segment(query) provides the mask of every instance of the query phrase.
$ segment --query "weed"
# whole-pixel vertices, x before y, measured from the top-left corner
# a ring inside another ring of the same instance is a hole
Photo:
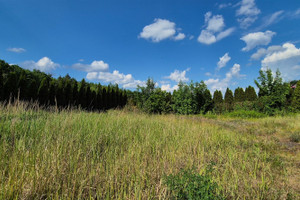
[[[172,197],[175,199],[190,200],[211,200],[224,199],[223,195],[218,194],[221,190],[219,186],[212,180],[211,175],[211,168],[209,167],[203,175],[198,174],[195,169],[181,170],[178,174],[166,176],[164,182],[167,185]]]

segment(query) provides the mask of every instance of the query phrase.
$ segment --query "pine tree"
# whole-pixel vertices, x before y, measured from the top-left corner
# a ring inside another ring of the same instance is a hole
[[[216,90],[213,95],[213,102],[216,104],[224,102],[223,101],[222,92],[218,90]]]
[[[84,79],[82,79],[81,83],[80,81],[80,86],[78,96],[78,104],[83,108],[85,108],[86,102],[86,83]]]
[[[18,81],[17,74],[15,72],[11,72],[7,75],[7,79],[5,83],[4,84],[4,93],[5,93],[4,95],[7,101],[8,100],[11,98],[12,98],[12,101],[17,95],[18,85]]]
[[[72,100],[72,104],[75,105],[73,106],[78,105],[78,84],[76,80],[73,80],[72,91],[72,95],[73,99]]]
[[[56,95],[56,83],[55,79],[52,79],[49,84],[50,85],[49,88],[49,101],[50,105],[55,105]]]
[[[214,111],[219,114],[223,112],[223,101],[222,92],[218,90],[216,90],[213,95],[213,101],[214,107]]]
[[[226,107],[228,111],[232,111],[233,107],[233,101],[234,103],[233,94],[232,92],[228,87],[227,90],[226,90],[224,99],[225,101]]]
[[[235,89],[234,94],[234,102],[241,102],[245,101],[245,93],[243,89],[243,88],[238,87],[238,88]]]
[[[0,67],[0,101],[4,99],[4,91],[3,78],[3,74],[1,66]]]
[[[206,113],[209,111],[211,111],[213,109],[213,105],[212,96],[209,90],[207,88],[204,92],[203,97],[204,95],[205,102],[204,106],[202,107],[204,107],[203,112]]]
[[[248,86],[245,91],[245,100],[248,101],[256,101],[257,99],[257,95],[254,88],[252,86]]]
[[[46,105],[48,101],[49,95],[49,90],[48,92],[49,86],[49,82],[47,78],[45,77],[41,82],[40,86],[38,90],[38,98],[41,105]]]
[[[293,95],[292,104],[292,108],[297,111],[300,111],[300,81],[298,81]]]

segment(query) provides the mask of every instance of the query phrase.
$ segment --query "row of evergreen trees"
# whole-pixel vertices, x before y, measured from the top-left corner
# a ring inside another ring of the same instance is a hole
[[[55,105],[62,108],[70,106],[75,107],[81,107],[82,109],[93,110],[106,110],[111,108],[122,107],[127,104],[127,98],[126,91],[118,88],[118,85],[113,85],[103,86],[100,84],[88,83],[83,79],[79,82],[67,75],[64,77],[54,78],[50,75],[36,70],[33,71],[25,70],[16,65],[10,65],[2,60],[0,60],[0,101],[12,101],[16,99],[28,101],[38,101],[40,105],[50,106]]]
[[[148,113],[167,113],[171,112],[181,114],[191,114],[206,113],[209,111],[216,113],[230,112],[236,110],[253,110],[271,115],[275,114],[277,112],[295,112],[300,111],[300,82],[294,81],[289,83],[283,82],[279,71],[276,72],[276,76],[274,78],[271,70],[262,71],[261,69],[259,78],[255,83],[259,89],[258,96],[256,93],[254,87],[249,86],[245,89],[238,87],[233,92],[228,87],[223,98],[222,91],[216,90],[212,95],[203,81],[194,83],[187,84],[182,82],[178,83],[178,89],[173,92],[173,94],[163,91],[159,88],[155,88],[155,83],[152,79],[148,79],[145,87],[139,87],[137,91],[133,92],[128,92],[128,96],[131,104]],[[296,84],[298,87],[294,87]]]

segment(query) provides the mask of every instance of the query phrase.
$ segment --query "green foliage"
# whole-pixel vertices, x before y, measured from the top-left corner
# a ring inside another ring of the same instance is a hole
[[[259,109],[265,113],[272,115],[275,111],[277,109],[281,110],[284,106],[286,101],[286,96],[289,92],[289,84],[285,83],[282,82],[281,74],[277,69],[276,74],[275,78],[274,76],[273,78],[272,71],[269,69],[265,71],[259,70],[260,75],[258,78],[259,82],[255,80],[255,83],[259,89],[259,99],[258,101]]]
[[[254,87],[250,86],[248,86],[245,91],[245,100],[248,101],[256,101],[257,99],[257,95],[255,91]]]
[[[197,99],[193,98],[193,88],[188,85],[183,83],[184,82],[180,82],[178,85],[179,88],[173,92],[173,96],[172,101],[173,99],[173,109],[175,113],[182,114],[195,114],[197,109],[196,100]]]
[[[185,170],[181,170],[178,174],[172,175],[172,174],[164,178],[164,182],[168,187],[171,194],[174,199],[189,200],[209,200],[226,199],[217,193],[221,190],[215,182],[212,181],[211,176],[211,169],[206,170],[206,172],[202,175],[199,174],[192,169]]]
[[[218,90],[216,90],[213,95],[214,111],[218,114],[222,113],[223,111],[224,106],[223,105],[223,99],[222,92]]]
[[[238,88],[235,89],[234,94],[234,101],[237,102],[242,102],[246,100],[245,92],[244,92],[243,88],[238,87]]]
[[[249,118],[263,118],[268,116],[263,113],[253,110],[237,110],[229,113],[226,113],[225,116],[229,117],[240,118],[244,118],[242,119]]]
[[[70,106],[74,107],[79,106],[84,109],[91,110],[104,110],[119,107],[123,107],[127,101],[126,91],[119,89],[117,85],[104,86],[99,90],[96,84],[90,83],[86,83],[84,79],[79,83],[68,75],[64,77],[60,77],[57,79],[53,78],[50,74],[46,74],[37,70],[30,71],[23,69],[16,65],[10,65],[0,59],[0,100],[8,102],[9,101],[13,102],[16,99],[30,101],[38,101],[40,105],[56,105],[61,108]],[[106,100],[106,104],[102,104],[104,100]],[[97,95],[97,93],[101,93],[101,95]],[[105,90],[108,92],[103,92]],[[77,86],[80,85],[80,88]]]
[[[158,89],[156,89],[151,93],[149,97],[145,103],[145,109],[147,113],[156,113],[160,114],[165,113],[169,113],[171,110],[170,100],[171,98],[171,94],[161,90],[159,87]]]
[[[227,87],[225,94],[225,98],[224,98],[227,112],[228,111],[232,111],[233,109],[234,98],[233,95],[232,91],[228,88]]]
[[[297,85],[293,94],[292,101],[292,106],[294,110],[299,111],[300,111],[300,80],[299,82],[298,80]]]

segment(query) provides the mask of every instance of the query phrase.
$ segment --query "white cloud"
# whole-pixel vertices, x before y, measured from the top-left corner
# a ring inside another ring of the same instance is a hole
[[[182,81],[185,82],[189,81],[189,78],[186,77],[186,72],[190,70],[189,68],[183,71],[176,70],[170,74],[170,76],[164,78],[172,80],[178,83],[178,82]]]
[[[207,22],[207,28],[205,28],[209,31],[214,32],[212,33],[219,32],[223,29],[225,25],[224,20],[222,15],[217,15],[210,17]]]
[[[206,71],[205,76],[211,76],[213,75],[209,72],[207,72]]]
[[[224,19],[222,15],[215,15],[213,16],[211,12],[207,12],[205,15],[205,29],[202,30],[198,38],[198,42],[208,45],[212,44],[228,36],[235,30],[234,28],[230,28],[224,31],[221,30],[223,30],[225,26]]]
[[[209,31],[205,30],[202,30],[201,33],[198,38],[198,42],[209,45],[216,42],[217,40],[214,34]]]
[[[243,48],[242,51],[248,51],[256,47],[257,46],[264,45],[268,45],[271,41],[272,37],[277,33],[267,30],[269,31],[261,32],[250,33],[246,35],[241,38],[240,39],[244,41],[246,43],[246,47]]]
[[[16,53],[22,53],[27,51],[23,48],[8,48],[7,51],[8,51]]]
[[[219,4],[218,8],[221,9],[232,6],[232,4],[230,3],[222,3],[224,4]]]
[[[146,39],[148,39],[154,42],[159,42],[162,40],[170,38],[171,39],[177,40],[181,40],[185,38],[185,35],[182,33],[178,33],[177,37],[176,35],[175,37],[176,31],[176,25],[175,23],[165,19],[155,19],[153,23],[144,27],[142,32],[140,33],[139,37]]]
[[[76,63],[72,65],[73,68],[79,70],[87,72],[91,72],[108,71],[109,69],[109,65],[103,61],[102,60],[98,61],[94,60],[96,61],[94,61],[90,64],[88,64]]]
[[[272,70],[272,71],[276,71],[278,68],[280,72],[281,72],[284,79],[289,80],[296,79],[300,77],[300,67],[299,69],[300,61],[300,48],[297,48],[294,44],[290,43],[287,43],[283,44],[281,49],[278,48],[278,50],[267,53],[263,60],[261,62],[263,71],[264,70],[268,68]]]
[[[230,58],[229,53],[225,53],[224,56],[220,57],[219,60],[218,65],[218,69],[220,69],[226,66],[226,64],[230,61],[231,57]]]
[[[245,29],[247,28],[256,21],[257,17],[257,15],[259,15],[261,11],[258,9],[255,3],[255,0],[242,0],[240,3],[240,7],[236,12],[237,17],[238,15],[238,22],[240,23],[240,27]]]
[[[278,11],[269,16],[268,16],[263,19],[263,23],[260,27],[260,29],[266,28],[267,27],[273,24],[279,22],[282,18],[283,20],[283,15],[284,11],[283,10],[279,10],[281,11]]]
[[[36,69],[41,71],[44,72],[49,72],[56,69],[56,68],[60,66],[59,64],[53,62],[50,58],[46,57],[42,57],[39,61],[36,62],[32,61],[26,61],[20,64],[21,67],[32,70],[32,69]]]
[[[185,34],[181,33],[178,34],[178,35],[174,37],[174,40],[178,41],[176,40],[181,40],[185,38],[186,37]]]
[[[251,55],[251,59],[255,60],[259,60],[261,58],[266,55],[277,51],[282,50],[282,46],[274,45],[275,46],[271,46],[266,49],[262,48],[258,49],[257,52]]]
[[[169,92],[173,92],[173,91],[178,89],[178,85],[174,85],[172,88],[170,84],[165,84],[167,85],[163,85],[161,86],[161,90]]]
[[[86,76],[87,79],[90,80],[96,80],[103,81],[107,83],[112,83],[116,84],[123,85],[123,88],[136,88],[138,84],[139,85],[142,85],[141,86],[145,84],[145,82],[139,80],[135,80],[131,74],[123,74],[116,70],[115,69],[112,73],[110,72],[88,72]]]
[[[216,38],[217,40],[218,41],[230,35],[235,31],[235,28],[231,27],[233,28],[229,28],[224,31],[219,33]]]
[[[234,79],[232,78],[240,78],[246,76],[241,74],[240,73],[240,65],[238,64],[234,64],[230,71],[226,73],[226,77],[225,78],[220,80],[221,79],[209,79],[204,81],[205,84],[213,91],[218,90],[222,90],[220,91],[225,92],[226,88],[233,84],[232,80]]]

